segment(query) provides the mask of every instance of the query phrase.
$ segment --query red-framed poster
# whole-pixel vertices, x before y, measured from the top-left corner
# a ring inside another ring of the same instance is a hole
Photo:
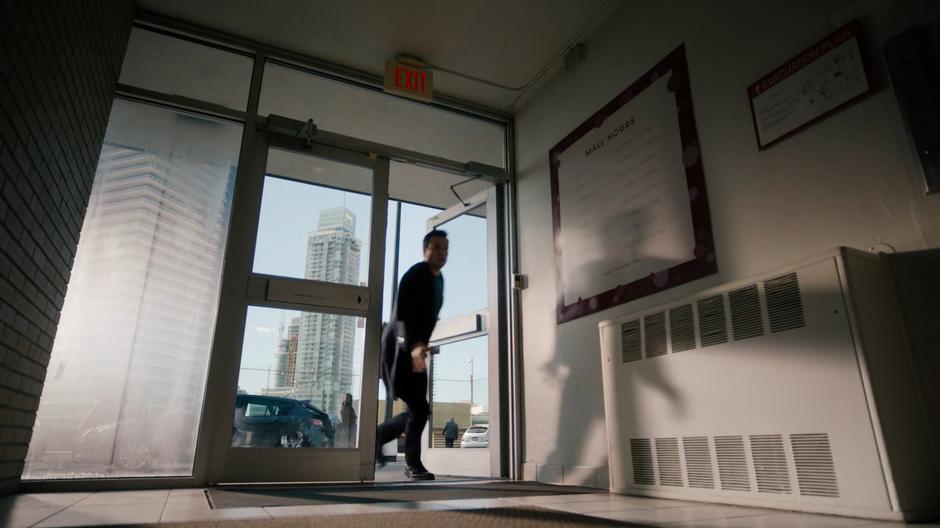
[[[549,150],[557,289],[557,320],[559,324],[673,287],[718,272],[701,155],[694,117],[685,48],[680,46]]]
[[[762,150],[800,131],[845,107],[864,98],[872,92],[867,63],[864,58],[859,40],[860,27],[858,22],[852,20],[749,86],[747,89],[758,148]]]

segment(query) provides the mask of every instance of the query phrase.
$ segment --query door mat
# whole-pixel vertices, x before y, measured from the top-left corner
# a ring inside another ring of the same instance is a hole
[[[359,484],[294,487],[239,488],[212,488],[207,490],[207,496],[212,509],[232,508],[343,504],[353,504],[498,498],[561,494],[594,493],[605,492],[601,489],[545,484],[537,482],[501,481],[491,482],[462,484],[452,483],[404,484]]]
[[[158,525],[168,528],[224,528],[228,526],[243,528],[373,528],[377,526],[384,528],[440,528],[444,527],[461,528],[465,527],[482,528],[560,528],[564,527],[585,528],[636,527],[647,526],[530,506],[467,510],[436,510],[388,513],[354,514],[330,516],[284,517],[269,519],[242,519],[165,523]],[[145,525],[150,528],[155,525]]]

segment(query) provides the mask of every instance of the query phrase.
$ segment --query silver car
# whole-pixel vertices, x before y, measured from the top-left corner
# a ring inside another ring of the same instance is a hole
[[[461,441],[461,448],[488,448],[488,424],[480,424],[469,427],[463,434]]]

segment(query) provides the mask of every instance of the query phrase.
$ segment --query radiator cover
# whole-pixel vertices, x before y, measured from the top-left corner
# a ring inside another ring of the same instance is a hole
[[[601,322],[600,331],[611,487],[614,492],[889,519],[926,519],[940,514],[940,471],[925,407],[940,405],[925,401],[915,379],[940,379],[933,373],[914,374],[892,287],[883,257],[846,248],[838,249],[755,278],[715,288],[686,299]]]

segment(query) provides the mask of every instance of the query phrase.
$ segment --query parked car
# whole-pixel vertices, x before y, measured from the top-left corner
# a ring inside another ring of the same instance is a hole
[[[463,434],[461,441],[461,448],[488,448],[488,424],[480,424],[469,427]]]
[[[239,394],[236,398],[232,445],[236,447],[331,447],[334,442],[334,427],[328,414],[322,410],[305,401],[279,397],[243,394]]]

